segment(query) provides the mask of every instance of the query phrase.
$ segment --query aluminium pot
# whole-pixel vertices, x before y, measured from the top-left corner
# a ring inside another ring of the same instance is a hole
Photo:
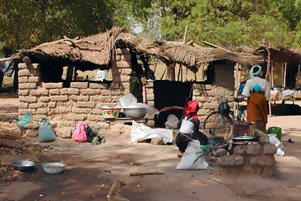
[[[146,109],[142,107],[125,107],[127,108],[123,108],[124,112],[124,113],[126,116],[127,117],[136,120],[134,119],[139,119],[144,117],[146,114]]]
[[[10,163],[14,166],[14,169],[25,172],[30,171],[32,171],[34,168],[36,164],[35,162],[26,160],[17,160]]]

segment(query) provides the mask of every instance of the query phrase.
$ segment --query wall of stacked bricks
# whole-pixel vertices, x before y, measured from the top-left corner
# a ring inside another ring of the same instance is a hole
[[[28,65],[24,63],[19,63],[19,119],[25,115],[27,111],[32,111],[32,121],[40,122],[42,117],[46,117],[51,123],[58,136],[64,138],[70,138],[76,123],[85,123],[95,130],[102,134],[106,130],[110,128],[110,124],[106,123],[99,105],[104,106],[113,106],[120,105],[119,98],[129,93],[129,81],[131,70],[131,55],[128,49],[124,49],[116,49],[112,56],[112,71],[113,81],[109,87],[107,83],[71,82],[70,88],[63,88],[63,83],[44,83],[40,81],[40,65],[35,63]],[[229,91],[217,86],[200,84],[193,84],[193,99],[198,101],[200,105],[200,109],[198,115],[201,121],[208,115],[210,111],[216,110],[218,106],[217,97],[225,96],[231,101],[233,95],[233,91]],[[154,107],[154,95],[153,82],[146,83],[147,100],[147,104]],[[151,127],[155,125],[154,117],[148,117],[147,125]]]
[[[238,176],[239,175],[245,173],[256,175],[260,175],[264,177],[273,177],[275,170],[275,165],[276,163],[274,155],[277,150],[276,145],[267,143],[263,146],[259,144],[240,145],[235,147],[233,154],[229,156],[225,156],[218,158],[216,170],[222,174],[230,174]]]

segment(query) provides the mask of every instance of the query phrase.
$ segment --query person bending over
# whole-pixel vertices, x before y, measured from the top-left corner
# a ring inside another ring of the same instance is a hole
[[[189,142],[193,140],[199,140],[202,145],[206,145],[208,141],[208,139],[206,135],[199,131],[200,123],[200,122],[197,116],[197,111],[199,110],[199,106],[197,102],[198,101],[193,100],[188,102],[188,104],[187,108],[184,112],[178,124],[179,132],[176,137],[175,142],[181,153],[185,152],[186,149]]]

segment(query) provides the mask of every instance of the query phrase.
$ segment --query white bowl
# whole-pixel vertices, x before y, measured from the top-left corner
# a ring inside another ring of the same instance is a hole
[[[119,116],[119,115],[121,108],[101,108],[102,110],[103,116],[106,118],[118,118]]]

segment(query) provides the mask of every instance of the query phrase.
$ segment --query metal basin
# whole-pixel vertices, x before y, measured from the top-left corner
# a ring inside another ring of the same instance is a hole
[[[25,172],[28,171],[32,171],[34,168],[36,164],[35,162],[26,160],[16,160],[18,161],[14,161],[11,163],[17,171],[18,170]]]
[[[128,108],[123,108],[124,112],[124,113],[126,116],[127,117],[133,119],[138,119],[143,118],[146,114],[146,109],[142,107],[126,107]]]

